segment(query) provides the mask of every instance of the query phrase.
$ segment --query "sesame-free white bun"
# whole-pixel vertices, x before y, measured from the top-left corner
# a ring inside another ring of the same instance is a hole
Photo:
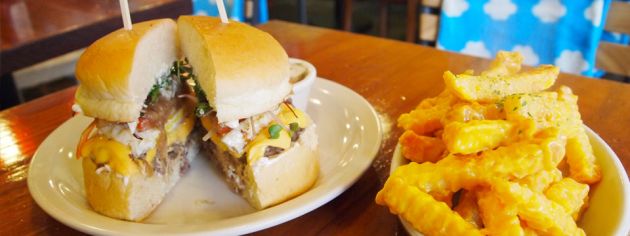
[[[204,91],[210,104],[216,111],[219,122],[231,121],[249,117],[270,110],[285,99],[290,92],[288,56],[282,47],[271,35],[256,28],[243,23],[231,21],[224,25],[219,18],[203,16],[180,16],[177,23],[182,52],[186,56],[193,68],[201,87]]]
[[[187,163],[191,163],[198,152],[198,145],[197,140],[191,138],[188,143],[186,149],[187,151],[176,156],[168,159],[168,164],[164,174],[155,173],[151,175],[142,174],[141,172],[137,172],[126,177],[112,171],[102,171],[97,173],[97,166],[90,157],[84,157],[82,161],[86,196],[88,204],[98,213],[114,218],[132,221],[141,221],[152,213],[155,208],[159,205],[166,195],[175,185],[182,175],[181,166]]]
[[[319,175],[320,169],[318,154],[318,144],[317,135],[315,131],[315,125],[311,125],[304,130],[297,142],[293,143],[291,147],[274,157],[262,157],[252,163],[243,162],[232,156],[227,152],[223,152],[214,146],[210,149],[207,144],[204,147],[212,157],[210,159],[215,163],[222,173],[224,178],[232,190],[240,195],[249,202],[250,205],[259,210],[279,204],[297,196],[305,192],[315,184]]]
[[[75,95],[77,103],[85,115],[113,122],[129,122],[137,120],[147,95],[158,78],[168,73],[171,65],[177,59],[178,49],[176,29],[176,23],[170,19],[157,19],[133,24],[132,30],[119,29],[101,38],[88,47],[78,60],[76,68],[76,76],[79,81],[79,86]]]
[[[315,125],[310,125],[303,133],[298,141],[289,149],[271,159],[262,158],[258,161],[249,166],[251,173],[253,183],[249,185],[247,190],[243,195],[248,202],[257,209],[263,209],[284,202],[305,192],[312,187],[318,178],[320,166],[319,165],[317,147],[317,135],[315,131]]]

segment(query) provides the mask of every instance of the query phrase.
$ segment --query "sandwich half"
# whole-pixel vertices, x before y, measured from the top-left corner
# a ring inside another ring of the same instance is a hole
[[[202,152],[206,153],[218,166],[230,187],[245,198],[254,208],[261,209],[275,205],[301,194],[311,188],[318,178],[319,166],[317,151],[317,136],[314,123],[307,114],[297,109],[287,100],[291,91],[288,56],[280,44],[271,35],[245,24],[234,21],[224,25],[218,18],[201,16],[180,16],[178,20],[178,30],[182,51],[192,67],[191,71],[198,100],[195,114],[199,116],[206,133],[202,138]]]
[[[75,74],[80,83],[75,96],[76,102],[72,109],[95,119],[83,133],[76,152],[82,163],[87,201],[92,208],[99,213],[110,217],[132,221],[140,221],[151,213],[180,178],[189,168],[193,155],[186,155],[197,150],[197,139],[190,138],[196,120],[194,114],[194,101],[184,98],[192,93],[179,72],[178,49],[176,23],[170,19],[160,19],[133,24],[133,30],[120,29],[101,38],[88,47],[78,61]]]

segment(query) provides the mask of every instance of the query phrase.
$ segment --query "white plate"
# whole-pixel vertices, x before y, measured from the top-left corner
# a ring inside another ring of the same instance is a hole
[[[587,235],[607,235],[624,236],[628,234],[630,230],[630,188],[630,183],[624,168],[616,154],[612,150],[603,140],[602,138],[589,128],[584,126],[593,148],[594,153],[597,159],[596,162],[601,168],[602,172],[602,180],[589,192],[589,206],[578,223],[578,226],[585,230]],[[401,165],[409,163],[402,155],[402,151],[399,143],[396,148],[392,159],[390,173]],[[407,221],[399,217],[404,227],[409,234],[413,236],[420,236],[424,235],[418,231]]]
[[[32,160],[29,171],[28,184],[30,192],[34,199],[48,214],[65,224],[78,230],[92,234],[137,235],[173,234],[184,235],[232,235],[249,233],[283,223],[311,211],[335,198],[352,185],[370,165],[380,147],[381,139],[381,127],[374,109],[364,98],[346,87],[324,79],[317,79],[312,90],[307,112],[317,124],[321,170],[319,178],[314,187],[307,192],[289,201],[261,211],[256,211],[237,195],[233,194],[217,174],[217,170],[203,158],[196,159],[190,172],[184,176],[154,213],[142,223],[127,222],[106,217],[93,212],[86,202],[80,161],[76,160],[74,151],[81,132],[92,119],[81,116],[77,116],[67,121],[50,134],[39,147]]]

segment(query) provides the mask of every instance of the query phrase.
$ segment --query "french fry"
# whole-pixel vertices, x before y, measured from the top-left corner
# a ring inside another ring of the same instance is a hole
[[[439,130],[434,131],[432,137],[439,137],[441,139],[443,133],[443,129],[439,129]]]
[[[406,184],[402,179],[390,177],[385,184],[384,188],[376,196],[376,203],[388,207],[392,213],[400,215],[404,219],[411,223],[413,227],[427,235],[482,235],[481,232],[448,207],[444,202],[437,201],[427,193],[421,191],[417,188]]]
[[[482,151],[496,148],[502,143],[510,138],[514,125],[510,122],[503,120],[474,120],[466,123],[460,122],[453,122],[444,127],[444,132],[442,137],[449,152],[455,154],[470,154]]]
[[[466,75],[462,74],[456,75],[449,71],[446,71],[443,76],[447,89],[453,93],[459,98],[466,101],[489,102],[496,102],[506,96],[515,94],[537,92],[549,88],[554,83],[559,71],[557,67],[549,65],[543,65],[529,71],[518,73],[520,74],[493,77],[480,75],[481,76]]]
[[[568,136],[567,147],[567,162],[570,168],[570,173],[571,177],[582,183],[592,184],[598,182],[601,178],[600,169],[595,163],[595,157],[590,143],[584,129],[577,105],[577,98],[568,87],[563,86],[556,92],[545,92],[523,95],[516,95],[508,96],[504,101],[504,107],[506,114],[506,119],[515,122],[522,122],[525,120],[533,120],[536,125],[537,129],[543,129],[551,127],[557,127],[561,135]]]
[[[554,137],[536,141],[537,143],[522,142],[499,148],[482,152],[480,155],[473,155],[461,156],[452,154],[435,163],[427,162],[420,164],[414,162],[398,167],[389,177],[399,178],[425,192],[432,194],[444,195],[455,192],[462,188],[467,189],[472,189],[478,186],[489,184],[489,180],[495,178],[502,178],[510,180],[519,179],[545,169],[555,166],[562,159],[565,141],[562,137]]]
[[[572,93],[571,89],[565,86],[561,86],[558,90],[559,98],[560,102],[565,106],[571,116],[566,123],[570,123],[573,135],[569,134],[569,139],[567,143],[567,162],[570,168],[571,177],[582,183],[591,184],[598,182],[601,178],[601,170],[595,163],[595,158],[592,147],[587,136],[582,122],[577,103],[577,96]]]
[[[503,106],[506,114],[506,119],[514,122],[526,120],[533,120],[538,130],[552,127],[557,127],[561,134],[571,137],[575,136],[576,131],[581,125],[579,114],[575,117],[575,112],[572,105],[566,102],[559,100],[558,92],[540,92],[542,93],[522,94],[512,95],[505,98],[503,102]]]
[[[398,127],[408,130],[412,130],[419,135],[427,135],[442,128],[441,119],[450,108],[454,104],[458,101],[456,97],[447,91],[443,91],[438,97],[424,100],[415,109],[408,113],[402,114],[398,119]]]
[[[517,214],[518,212],[515,204],[504,204],[498,196],[493,192],[487,189],[485,189],[477,192],[479,210],[485,227],[484,231],[489,235],[505,236],[520,235],[525,235],[524,229],[522,228]]]
[[[543,194],[534,191],[517,183],[513,183],[502,179],[496,179],[492,185],[492,190],[496,192],[501,201],[507,204],[516,204],[518,211],[518,216],[527,223],[528,226],[544,234],[555,235],[585,235],[584,231],[578,227],[573,219],[560,204],[548,199]]]
[[[473,225],[477,228],[483,227],[483,223],[480,215],[479,208],[477,202],[477,198],[476,194],[472,191],[463,190],[460,196],[458,204],[457,203],[456,207],[452,209],[459,214],[465,220]]]
[[[454,193],[452,192],[431,192],[433,193],[428,193],[436,200],[444,203],[450,208],[452,208],[452,205]]]
[[[419,103],[416,109],[428,109],[438,106],[436,107],[446,108],[450,108],[451,106],[459,101],[456,96],[447,90],[443,90],[438,96],[430,98],[425,99]]]
[[[481,73],[482,76],[490,77],[494,77],[512,75],[517,73],[520,71],[523,58],[520,54],[521,53],[513,52],[499,51],[487,70]]]
[[[439,129],[443,128],[439,118],[447,111],[436,108],[432,109],[420,110],[414,110],[409,113],[403,114],[399,117],[398,122],[398,126],[406,130],[411,130],[415,133],[421,135],[427,135]]]
[[[461,102],[452,106],[452,108],[441,120],[443,126],[445,126],[452,122],[467,122],[473,120],[482,120],[487,119],[492,120],[505,119],[504,115],[501,109],[495,103],[482,105],[476,102]]]
[[[415,162],[422,163],[426,161],[432,162],[436,162],[443,158],[443,154],[446,149],[442,140],[437,138],[430,137],[417,135],[412,130],[408,130],[403,133],[399,139],[399,142],[402,148],[402,153],[404,157],[410,160]]]
[[[524,235],[527,236],[537,236],[540,234],[534,230],[526,226],[523,227],[524,233]]]
[[[593,153],[591,145],[586,134],[582,131],[578,136],[567,140],[567,162],[569,166],[570,176],[581,183],[592,184],[597,183],[601,178],[601,170],[595,163],[595,157]]]
[[[487,69],[476,76],[471,69],[457,75],[447,71],[442,75],[447,88],[436,97],[425,99],[417,105],[415,109],[399,117],[397,126],[406,130],[399,140],[403,156],[413,162],[395,169],[375,198],[377,203],[388,207],[391,212],[410,222],[418,230],[427,235],[585,235],[584,231],[577,226],[576,222],[588,205],[589,184],[597,183],[602,177],[578,109],[577,97],[568,87],[562,86],[557,91],[542,91],[553,85],[559,72],[557,67],[545,65],[526,71],[520,71],[523,58],[520,54],[500,51]]]
[[[570,215],[577,221],[579,219],[581,211],[587,206],[589,187],[589,185],[576,182],[576,181],[570,178],[565,178],[560,181],[550,186],[544,193],[546,197],[550,200],[555,202],[561,205],[566,211]]]
[[[525,177],[515,181],[518,183],[528,187],[534,191],[538,192],[542,192],[546,190],[550,185],[561,180],[562,178],[562,173],[558,168],[554,168],[549,170],[542,170],[531,175]]]

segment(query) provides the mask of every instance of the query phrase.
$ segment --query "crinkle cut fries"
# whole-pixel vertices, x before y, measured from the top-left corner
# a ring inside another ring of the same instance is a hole
[[[577,226],[576,222],[588,205],[589,184],[597,183],[602,177],[583,125],[577,105],[577,98],[568,87],[562,86],[555,91],[544,91],[554,84],[559,72],[557,67],[545,65],[526,71],[521,71],[522,57],[519,53],[499,52],[489,68],[476,76],[472,70],[456,75],[448,71],[444,73],[446,89],[436,97],[425,99],[414,110],[399,117],[397,125],[405,131],[399,140],[403,156],[411,162],[399,167],[390,175],[383,188],[376,196],[377,203],[388,207],[393,214],[398,214],[425,235],[584,235],[584,231]]]

